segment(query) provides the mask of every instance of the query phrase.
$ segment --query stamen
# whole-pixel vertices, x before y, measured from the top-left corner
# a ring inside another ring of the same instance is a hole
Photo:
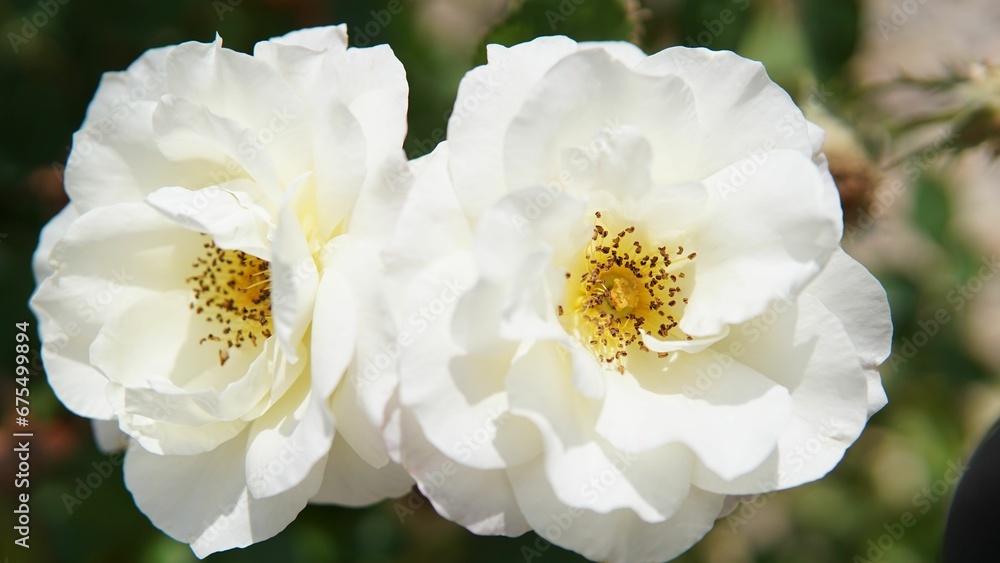
[[[678,270],[697,257],[695,252],[685,253],[683,246],[677,244],[675,253],[669,251],[667,246],[649,246],[635,236],[636,228],[630,225],[616,232],[609,247],[604,241],[610,232],[601,224],[602,212],[594,213],[596,220],[590,242],[583,252],[580,267],[566,273],[568,306],[558,305],[557,311],[564,323],[594,354],[601,363],[624,374],[630,347],[648,354],[650,350],[643,341],[643,337],[655,334],[660,338],[691,339],[677,332],[683,305],[687,303],[687,297],[681,297],[684,288],[677,281],[686,277],[684,272]],[[669,353],[657,353],[657,358],[667,358]],[[651,318],[659,319],[653,324]]]
[[[265,338],[271,337],[270,290],[269,263],[242,251],[220,249],[211,241],[203,244],[204,254],[191,264],[197,273],[185,280],[192,286],[193,298],[189,306],[196,314],[205,316],[206,322],[222,324],[221,337],[212,332],[199,340],[199,345],[218,342],[220,365],[224,365],[230,358],[229,348],[240,348],[248,342],[254,347],[258,346],[258,333]]]

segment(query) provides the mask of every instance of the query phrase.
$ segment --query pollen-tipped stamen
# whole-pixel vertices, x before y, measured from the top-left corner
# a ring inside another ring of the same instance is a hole
[[[576,272],[567,272],[568,295],[571,299],[565,308],[560,304],[557,311],[561,317],[568,310],[571,314],[566,316],[580,338],[603,365],[613,366],[624,375],[627,358],[632,347],[641,352],[650,352],[642,337],[654,335],[660,338],[677,337],[681,304],[687,303],[680,280],[687,276],[679,269],[686,263],[695,259],[696,253],[687,251],[680,245],[674,253],[665,246],[656,247],[654,251],[646,251],[636,236],[634,226],[628,226],[613,236],[601,222],[601,213],[597,212],[592,237],[583,254],[582,267]],[[669,354],[660,352],[657,357],[664,358]]]
[[[221,327],[217,333],[213,331],[199,341],[200,346],[211,342],[220,344],[219,354],[220,365],[224,365],[230,358],[229,348],[242,348],[245,343],[257,347],[262,336],[265,340],[271,336],[270,285],[269,262],[237,250],[220,249],[211,241],[203,244],[204,254],[191,265],[198,272],[185,280],[192,286],[193,298],[189,307],[210,323],[218,323]]]

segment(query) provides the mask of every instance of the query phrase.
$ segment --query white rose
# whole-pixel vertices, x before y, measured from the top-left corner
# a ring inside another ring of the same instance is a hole
[[[256,45],[252,56],[222,48],[221,38],[210,44],[190,43],[148,51],[124,72],[105,74],[79,132],[65,173],[70,205],[44,230],[34,264],[40,284],[31,302],[40,322],[45,367],[56,396],[75,413],[102,421],[98,434],[106,446],[116,442],[107,425],[114,424],[129,438],[124,470],[126,483],[140,509],[163,531],[191,545],[198,556],[267,539],[282,530],[308,502],[362,505],[404,493],[413,482],[388,457],[374,422],[380,419],[360,387],[346,382],[357,376],[357,366],[392,327],[382,305],[378,251],[394,218],[403,154],[408,89],[403,68],[387,46],[349,50],[344,26],[303,30]]]
[[[532,528],[547,540],[599,561],[663,561],[686,551],[711,528],[729,495],[749,495],[791,487],[819,478],[831,470],[885,400],[877,368],[889,353],[891,327],[885,293],[876,280],[838,247],[843,225],[837,192],[820,151],[824,133],[806,121],[786,93],[768,79],[761,65],[730,53],[674,47],[649,57],[628,43],[578,43],[562,37],[547,37],[510,48],[489,46],[489,64],[472,70],[461,83],[447,143],[423,162],[388,258],[398,287],[398,317],[426,323],[400,357],[398,391],[384,432],[392,455],[405,466],[440,513],[480,534],[519,535]],[[432,316],[441,280],[460,280],[467,290]]]

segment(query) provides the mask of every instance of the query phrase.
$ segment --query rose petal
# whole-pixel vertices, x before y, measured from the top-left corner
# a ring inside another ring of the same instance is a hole
[[[246,486],[243,464],[243,452],[246,445],[245,434],[201,455],[163,456],[152,454],[135,445],[128,449],[124,467],[125,483],[137,505],[157,527],[176,539],[190,544],[196,555],[203,557],[215,552],[245,546],[268,539],[283,530],[298,514],[319,488],[323,475],[323,466],[319,463],[299,485],[283,494],[263,499],[253,499]]]

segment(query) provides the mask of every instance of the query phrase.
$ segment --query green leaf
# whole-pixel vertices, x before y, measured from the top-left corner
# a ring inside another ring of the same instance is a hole
[[[836,76],[854,52],[858,40],[860,11],[858,0],[800,0],[803,24],[817,75],[822,82]]]
[[[578,41],[611,40],[627,40],[631,34],[633,26],[623,0],[525,0],[520,6],[512,11],[504,21],[495,27],[486,37],[477,54],[478,65],[486,62],[486,45],[493,43],[510,46],[542,36],[565,35]]]

